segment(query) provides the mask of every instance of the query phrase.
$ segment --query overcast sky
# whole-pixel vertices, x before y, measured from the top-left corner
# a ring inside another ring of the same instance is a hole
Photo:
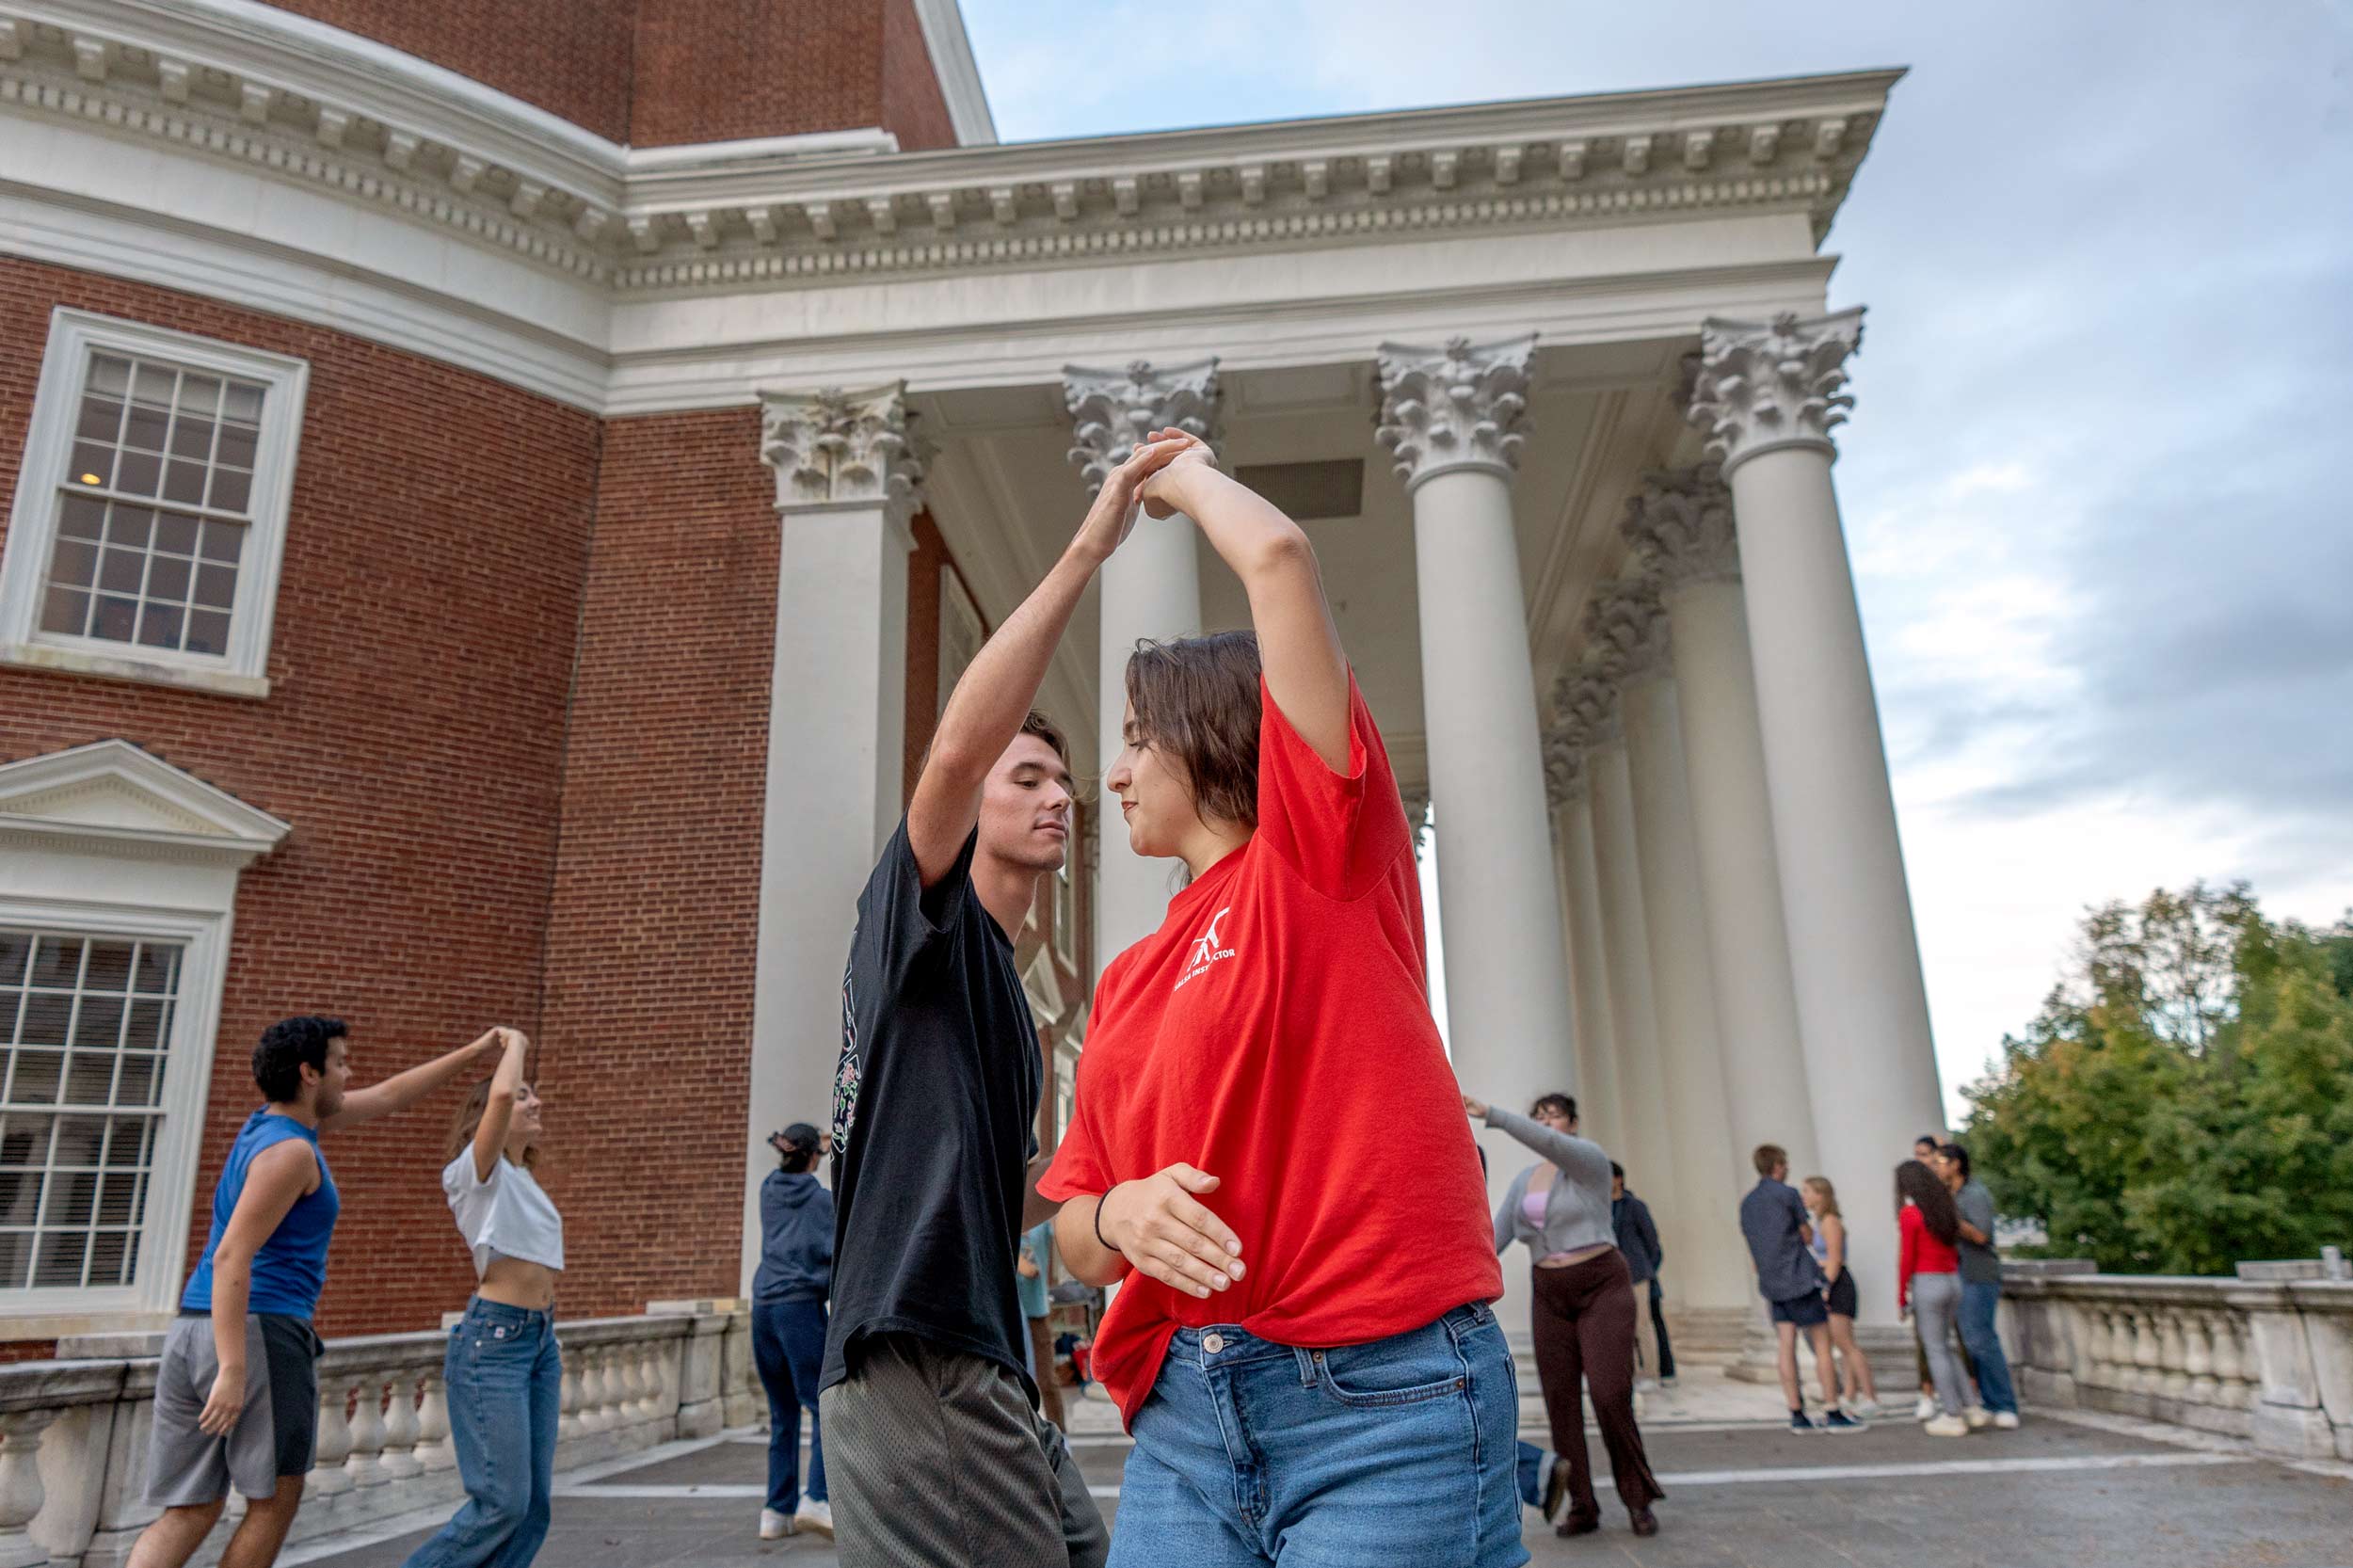
[[[2353,900],[2353,7],[2341,0],[2076,0],[1958,5],[1539,0],[1206,0],[1176,7],[1052,0],[965,0],[965,13],[1001,136],[1015,140],[1902,65],[1910,67],[1825,248],[1842,255],[1830,303],[1870,308],[1837,474],[1887,739],[1947,1095],[2030,1017],[2057,974],[2084,905],[2198,879],[2248,878],[2269,912],[2325,922]]]

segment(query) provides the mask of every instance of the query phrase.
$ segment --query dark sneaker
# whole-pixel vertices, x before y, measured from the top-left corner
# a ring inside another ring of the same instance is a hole
[[[1558,1523],[1569,1491],[1570,1468],[1564,1458],[1556,1454],[1552,1460],[1546,1480],[1542,1509],[1543,1517],[1549,1523]]]
[[[1842,1411],[1834,1409],[1827,1414],[1821,1425],[1821,1430],[1833,1432],[1852,1432],[1866,1430],[1867,1423],[1849,1416]]]
[[[1794,1432],[1811,1432],[1818,1430],[1803,1410],[1793,1410],[1790,1415],[1789,1429]]]
[[[1659,1526],[1653,1512],[1647,1508],[1631,1511],[1630,1524],[1632,1533],[1638,1537],[1652,1537],[1658,1533]]]
[[[1598,1515],[1580,1515],[1572,1513],[1556,1527],[1556,1534],[1561,1537],[1574,1537],[1597,1532],[1602,1526]]]

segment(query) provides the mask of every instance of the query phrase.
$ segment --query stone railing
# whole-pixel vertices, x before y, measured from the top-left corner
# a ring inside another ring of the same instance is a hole
[[[0,1568],[119,1568],[157,1510],[144,1501],[160,1335],[107,1335],[63,1340],[56,1361],[0,1365]],[[741,1301],[656,1302],[645,1315],[559,1322],[564,1363],[557,1465],[565,1469],[754,1421],[761,1411],[752,1362],[748,1308]],[[453,1505],[461,1496],[442,1376],[446,1334],[432,1332],[329,1340],[319,1363],[320,1403],[317,1454],[291,1540],[317,1538],[428,1507]],[[195,1561],[215,1562],[232,1527],[223,1522]],[[232,1496],[224,1521],[242,1512],[242,1499]]]
[[[2086,1260],[2006,1263],[2001,1331],[2021,1395],[2029,1401],[2102,1410],[2244,1437],[2271,1451],[2300,1457],[2353,1459],[2353,1285],[2339,1260],[2242,1263],[2235,1278],[2102,1275]]]

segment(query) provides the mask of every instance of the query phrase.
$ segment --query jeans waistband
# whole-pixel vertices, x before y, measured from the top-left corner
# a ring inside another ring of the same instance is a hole
[[[553,1317],[552,1310],[525,1308],[488,1300],[477,1295],[470,1299],[466,1313],[467,1320],[505,1325],[517,1328],[552,1328]]]
[[[1257,1336],[1235,1324],[1177,1328],[1166,1352],[1169,1358],[1209,1368],[1225,1368],[1270,1359],[1291,1358],[1298,1364],[1304,1377],[1312,1378],[1314,1364],[1330,1346],[1315,1347],[1278,1342]],[[1385,1338],[1402,1338],[1438,1327],[1459,1335],[1493,1319],[1487,1304],[1473,1301],[1451,1309],[1427,1323]]]

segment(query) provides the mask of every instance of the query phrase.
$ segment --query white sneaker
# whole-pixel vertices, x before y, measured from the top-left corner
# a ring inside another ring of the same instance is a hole
[[[1880,1417],[1883,1413],[1882,1407],[1877,1400],[1862,1400],[1848,1407],[1852,1415],[1860,1418],[1868,1420]]]
[[[796,1530],[805,1529],[830,1540],[834,1538],[835,1528],[829,1502],[804,1498],[790,1523]]]
[[[1993,1424],[1997,1430],[2011,1431],[2019,1430],[2021,1419],[2016,1412],[2005,1411],[1993,1414]]]
[[[1970,1430],[1981,1430],[1991,1425],[1993,1421],[1993,1416],[1981,1406],[1972,1405],[1965,1408],[1962,1414],[1964,1421]]]
[[[763,1508],[760,1514],[759,1538],[764,1541],[780,1539],[795,1533],[796,1526],[792,1518],[774,1510]]]
[[[1929,1421],[1936,1416],[1938,1411],[1937,1401],[1931,1397],[1923,1395],[1916,1403],[1913,1418],[1918,1421]]]
[[[1926,1422],[1923,1429],[1928,1435],[1938,1437],[1964,1437],[1972,1429],[1961,1416],[1939,1415]]]

